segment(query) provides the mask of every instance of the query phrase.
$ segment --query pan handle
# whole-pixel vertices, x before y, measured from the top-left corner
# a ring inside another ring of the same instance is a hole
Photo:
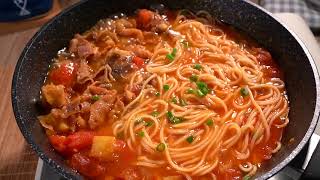
[[[310,160],[304,172],[301,177],[301,179],[316,180],[316,179],[319,180],[320,178],[320,143],[318,143]]]

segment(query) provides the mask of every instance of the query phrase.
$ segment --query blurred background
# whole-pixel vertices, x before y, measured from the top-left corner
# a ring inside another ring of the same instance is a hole
[[[2,97],[0,105],[0,113],[2,118],[0,121],[0,179],[35,179],[35,175],[42,166],[38,166],[38,158],[29,147],[24,140],[17,126],[12,112],[11,101],[11,97],[10,93],[12,76],[15,65],[24,47],[28,41],[41,26],[64,9],[80,0],[0,0],[0,50],[1,54],[0,59],[0,93]],[[261,6],[274,14],[297,34],[307,46],[320,68],[320,50],[318,45],[320,44],[320,0],[253,0],[251,1]],[[318,125],[317,131],[318,135],[320,131]]]

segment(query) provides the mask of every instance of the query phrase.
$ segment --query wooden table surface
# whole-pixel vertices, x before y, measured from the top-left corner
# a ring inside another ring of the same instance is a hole
[[[0,180],[4,179],[7,180],[33,180],[35,175],[38,159],[36,155],[31,149],[24,139],[16,123],[13,113],[11,102],[11,82],[15,66],[20,54],[28,41],[34,34],[41,25],[63,9],[64,8],[77,1],[78,0],[54,0],[54,6],[50,12],[41,18],[15,23],[0,23],[0,96],[1,94],[0,110]]]
[[[38,158],[32,151],[26,143],[16,123],[13,113],[11,103],[11,82],[13,73],[17,60],[25,45],[30,38],[36,31],[36,29],[31,29],[21,32],[8,34],[4,36],[0,36],[0,50],[1,54],[0,59],[0,92],[2,99],[0,105],[0,144],[0,179],[34,179],[35,172]]]

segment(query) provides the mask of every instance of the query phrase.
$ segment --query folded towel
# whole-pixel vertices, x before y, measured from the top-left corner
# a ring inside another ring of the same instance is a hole
[[[261,6],[273,13],[281,13],[286,12],[298,14],[303,18],[312,29],[320,29],[320,11],[317,9],[320,9],[320,1],[318,0],[262,0],[260,3]]]

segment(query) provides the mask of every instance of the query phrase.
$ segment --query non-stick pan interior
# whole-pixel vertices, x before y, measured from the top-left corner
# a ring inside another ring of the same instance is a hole
[[[36,118],[39,112],[35,102],[39,99],[39,91],[48,70],[48,66],[56,55],[57,51],[67,46],[70,39],[77,33],[81,33],[93,26],[98,20],[120,12],[128,14],[132,13],[139,8],[147,8],[155,4],[163,4],[169,8],[176,9],[187,8],[195,11],[200,10],[205,10],[209,12],[218,19],[239,29],[258,41],[262,45],[271,51],[284,73],[286,86],[290,103],[290,122],[284,134],[283,141],[283,148],[269,161],[263,165],[256,175],[257,178],[266,178],[277,172],[293,158],[300,150],[307,140],[314,129],[319,111],[316,107],[317,99],[318,74],[316,73],[315,66],[309,55],[294,37],[280,23],[258,8],[246,2],[239,0],[228,1],[222,0],[135,0],[131,1],[125,0],[110,0],[106,1],[102,0],[98,1],[98,0],[85,1],[66,11],[47,24],[37,33],[24,50],[20,58],[15,71],[12,89],[12,98],[15,115],[19,126],[27,141],[39,155],[43,159],[61,174],[68,178],[82,178],[67,167],[60,156],[52,150],[45,135]]]

